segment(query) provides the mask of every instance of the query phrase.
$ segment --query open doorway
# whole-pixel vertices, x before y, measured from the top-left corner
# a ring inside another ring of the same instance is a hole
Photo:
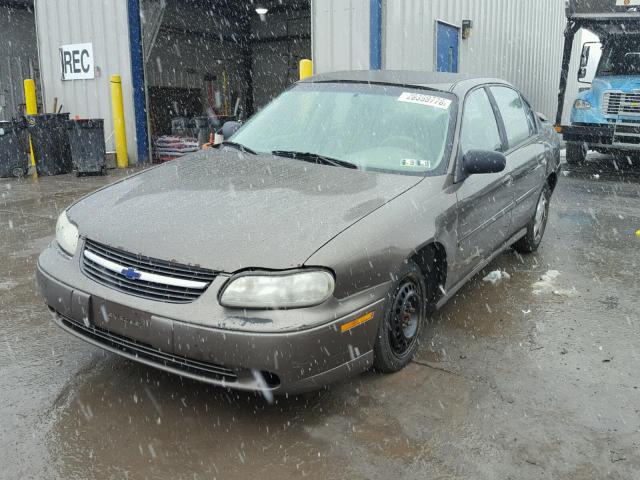
[[[224,121],[234,119],[244,120],[297,80],[299,60],[311,57],[311,23],[310,0],[268,0],[264,1],[238,0],[142,0],[141,5],[142,35],[149,126],[155,162],[170,160],[199,148]]]

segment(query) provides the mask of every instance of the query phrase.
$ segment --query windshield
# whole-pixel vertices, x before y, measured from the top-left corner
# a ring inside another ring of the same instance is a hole
[[[376,85],[319,83],[315,84],[301,84],[283,93],[233,136],[231,140],[258,152],[288,152],[311,153],[350,163],[361,169],[407,174],[440,173],[445,165],[454,98],[446,93]]]
[[[610,42],[604,47],[604,51],[599,66],[597,76],[628,75],[640,75],[640,37],[636,36],[624,37]]]

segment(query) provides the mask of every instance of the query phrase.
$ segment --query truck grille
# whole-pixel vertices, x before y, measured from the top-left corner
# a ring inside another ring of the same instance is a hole
[[[623,115],[640,116],[640,92],[628,93],[613,91],[608,91],[603,94],[602,109],[603,113],[607,115]]]
[[[125,252],[87,239],[85,243],[81,261],[82,270],[85,275],[97,282],[118,291],[142,298],[169,303],[190,303],[199,298],[209,286],[216,276],[215,271],[155,259]]]

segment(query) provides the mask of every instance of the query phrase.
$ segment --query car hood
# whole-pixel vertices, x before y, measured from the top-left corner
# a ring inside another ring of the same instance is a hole
[[[371,212],[418,183],[423,177],[370,172],[320,165],[268,155],[256,156],[228,150],[212,150],[198,153],[143,172],[91,194],[70,208],[67,215],[78,227],[81,236],[135,254],[228,272],[250,267],[284,269],[300,266],[317,250],[339,233]]]

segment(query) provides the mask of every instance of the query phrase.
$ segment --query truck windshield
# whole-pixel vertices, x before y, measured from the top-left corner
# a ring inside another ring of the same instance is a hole
[[[609,42],[604,46],[603,53],[598,69],[597,76],[630,75],[640,75],[640,36],[626,36]]]
[[[443,92],[400,87],[352,83],[314,83],[298,85],[282,94],[256,115],[230,139],[259,153],[271,153],[286,152],[289,156],[301,158],[322,156],[351,164],[351,168],[413,175],[438,174],[446,167],[449,134],[456,103],[453,95]]]

